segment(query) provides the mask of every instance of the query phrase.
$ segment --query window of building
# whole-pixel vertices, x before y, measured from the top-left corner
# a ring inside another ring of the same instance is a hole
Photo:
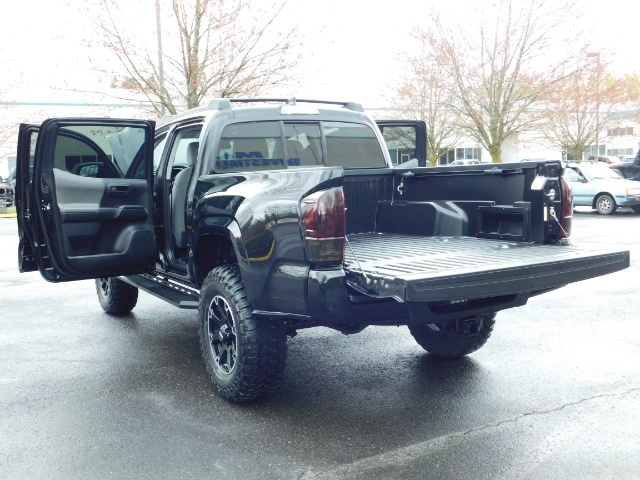
[[[450,150],[442,151],[438,158],[438,160],[437,164],[440,165],[446,165],[450,163],[455,160],[455,149],[448,149]]]
[[[586,148],[585,154],[583,158],[584,159],[586,159],[588,155],[592,155],[595,156],[596,154],[596,146],[597,145],[593,144]],[[600,144],[598,146],[598,155],[606,155],[606,145]]]
[[[618,157],[629,155],[633,155],[634,153],[633,148],[619,148],[617,149],[608,149],[607,151],[607,155],[612,156],[620,156]]]
[[[633,135],[634,133],[634,128],[632,127],[621,127],[617,128],[607,129],[607,135],[610,136],[618,136]]]
[[[481,159],[481,148],[473,148],[467,147],[465,148],[456,148],[456,160],[465,159]]]

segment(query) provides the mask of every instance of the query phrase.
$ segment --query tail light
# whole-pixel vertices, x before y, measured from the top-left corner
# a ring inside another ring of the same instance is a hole
[[[570,236],[572,228],[573,209],[572,192],[572,188],[570,182],[562,175],[560,175],[561,187],[562,214],[559,220],[561,225],[561,230],[559,234],[559,238],[567,238]]]
[[[344,255],[346,228],[345,223],[345,207],[344,196],[342,186],[317,192],[303,199],[301,203],[301,220],[305,250],[308,258],[312,264],[323,266],[339,265],[343,263]]]

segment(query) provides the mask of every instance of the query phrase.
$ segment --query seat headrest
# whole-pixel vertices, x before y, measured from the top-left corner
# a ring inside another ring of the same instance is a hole
[[[287,150],[289,157],[299,157],[305,149],[300,141],[291,139],[293,140],[287,140]]]
[[[186,156],[187,166],[192,167],[195,163],[196,161],[199,148],[199,142],[191,142],[187,147],[187,154]]]

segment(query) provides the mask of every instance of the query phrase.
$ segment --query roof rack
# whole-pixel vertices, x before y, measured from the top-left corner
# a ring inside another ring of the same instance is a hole
[[[167,123],[178,118],[190,116],[196,113],[214,110],[223,111],[232,109],[232,103],[282,103],[286,105],[295,105],[299,102],[317,104],[338,105],[350,110],[358,112],[365,112],[362,104],[355,102],[349,102],[331,101],[311,99],[298,99],[294,97],[288,98],[220,98],[211,100],[207,105],[199,107],[179,113],[175,115],[166,115],[157,121],[157,127]]]
[[[339,105],[351,110],[359,112],[365,112],[362,104],[355,102],[349,102],[333,101],[310,99],[297,99],[296,97],[282,98],[238,98],[218,99],[212,100],[209,104],[211,109],[227,109],[225,108],[220,108],[226,101],[233,103],[283,103],[291,105],[294,105],[299,102],[308,103],[334,105]]]

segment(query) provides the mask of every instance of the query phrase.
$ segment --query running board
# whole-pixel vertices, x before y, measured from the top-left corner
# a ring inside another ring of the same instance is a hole
[[[186,309],[197,309],[199,304],[199,291],[190,288],[173,281],[166,277],[158,275],[152,275],[142,274],[140,275],[134,275],[119,277],[123,281],[165,301],[179,308]]]

